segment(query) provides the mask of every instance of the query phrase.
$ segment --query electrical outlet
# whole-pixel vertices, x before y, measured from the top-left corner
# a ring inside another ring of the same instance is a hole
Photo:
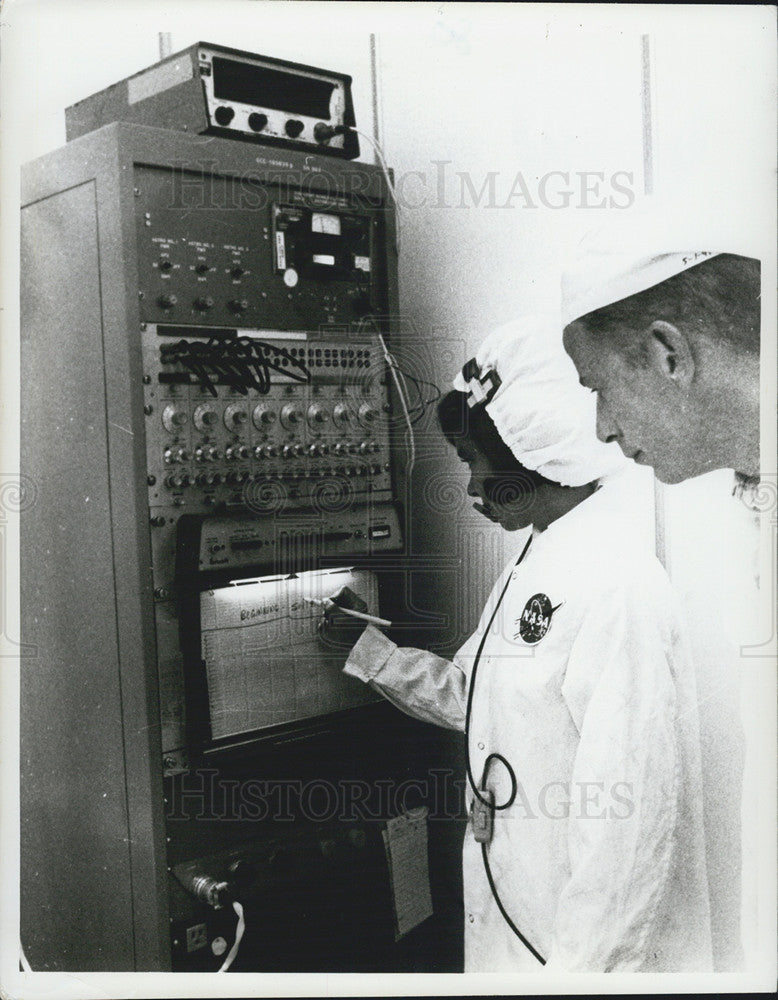
[[[207,946],[207,926],[204,922],[186,928],[186,946],[187,954]]]

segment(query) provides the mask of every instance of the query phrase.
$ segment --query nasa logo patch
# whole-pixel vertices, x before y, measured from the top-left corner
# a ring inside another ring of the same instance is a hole
[[[548,596],[539,592],[528,600],[518,621],[520,638],[527,644],[535,644],[542,640],[549,630],[554,609]]]

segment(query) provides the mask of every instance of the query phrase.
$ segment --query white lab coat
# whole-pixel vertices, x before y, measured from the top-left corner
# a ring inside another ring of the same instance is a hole
[[[701,804],[700,750],[694,677],[669,582],[661,566],[640,541],[620,479],[613,480],[533,539],[525,558],[517,567],[513,558],[493,590],[476,631],[450,662],[426,651],[399,648],[375,628],[368,628],[354,647],[344,670],[369,683],[410,715],[451,728],[464,729],[468,683],[478,645],[506,580],[511,579],[478,664],[468,750],[475,780],[479,782],[487,755],[498,751],[512,764],[519,787],[513,806],[496,814],[488,856],[498,893],[509,916],[551,968],[572,971],[710,971],[710,923]],[[541,966],[508,926],[495,903],[484,870],[480,849],[468,824],[463,853],[466,971],[539,971]],[[521,639],[519,620],[531,597],[545,593],[554,608],[548,632],[533,646]],[[487,781],[499,805],[510,792],[510,777],[497,761]]]

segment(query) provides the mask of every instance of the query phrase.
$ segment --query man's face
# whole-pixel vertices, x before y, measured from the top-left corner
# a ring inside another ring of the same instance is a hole
[[[472,506],[492,522],[500,525],[505,531],[513,531],[528,527],[533,521],[533,513],[538,499],[534,485],[529,479],[517,474],[507,475],[499,471],[472,441],[466,439],[457,448],[458,457],[469,466],[470,478],[467,489],[468,495],[478,498],[479,502]]]
[[[576,321],[564,329],[564,344],[578,371],[581,384],[597,393],[597,435],[604,442],[616,441],[626,456],[641,464],[653,466],[657,478],[664,483],[676,483],[699,473],[699,450],[694,445],[694,430],[691,420],[692,414],[686,394],[658,366],[646,361],[624,357],[609,339],[589,334],[584,326]]]

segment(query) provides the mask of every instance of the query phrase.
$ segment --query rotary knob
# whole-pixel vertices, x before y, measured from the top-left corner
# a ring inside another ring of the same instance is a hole
[[[244,472],[231,472],[227,474],[227,483],[234,485],[239,485],[245,481],[248,475]]]
[[[163,294],[157,297],[157,303],[160,308],[164,310],[169,310],[175,307],[177,303],[177,297],[173,294]]]
[[[341,456],[347,454],[347,446],[344,442],[339,442],[334,445],[333,449],[333,453],[338,456]]]
[[[225,127],[229,126],[236,113],[232,107],[225,105],[221,105],[214,110],[214,117],[218,125]]]
[[[232,403],[226,409],[224,415],[224,422],[228,429],[234,430],[243,426],[248,421],[248,415],[246,411],[240,403]]]
[[[203,487],[208,487],[214,485],[217,481],[215,473],[211,472],[198,474],[195,481],[198,486]]]
[[[193,303],[195,310],[202,312],[210,311],[214,304],[214,300],[210,297],[198,297]]]
[[[360,422],[364,425],[370,425],[374,423],[378,416],[379,412],[375,407],[367,403],[362,403],[359,408],[358,414]]]
[[[247,460],[251,457],[251,452],[249,447],[245,445],[240,445],[237,450],[238,458],[241,460]]]
[[[179,489],[186,485],[184,481],[186,477],[180,474],[174,474],[166,477],[165,484],[169,489]]]
[[[174,434],[188,423],[189,416],[187,411],[172,404],[167,404],[162,412],[162,422],[165,429]]]
[[[308,410],[308,422],[313,428],[327,422],[329,418],[329,415],[325,409],[319,404],[312,404]]]
[[[281,412],[281,423],[286,427],[294,427],[302,420],[302,411],[298,405],[290,403],[283,406]]]
[[[194,424],[198,429],[203,431],[215,425],[218,421],[218,415],[214,408],[205,403],[196,408],[193,416]]]
[[[268,445],[262,446],[262,452],[264,457],[269,458],[274,458],[278,456],[279,452],[277,445]]]
[[[249,302],[245,299],[232,299],[227,303],[229,311],[236,314],[244,313],[249,308]]]
[[[184,448],[179,448],[176,453],[175,461],[180,462],[187,462],[191,460],[191,455],[189,451]]]
[[[264,429],[273,424],[276,420],[277,414],[265,405],[261,404],[255,407],[253,411],[252,417],[254,425],[259,429]]]
[[[336,424],[343,426],[350,422],[350,412],[345,403],[337,403],[334,408],[333,413],[333,419]]]

